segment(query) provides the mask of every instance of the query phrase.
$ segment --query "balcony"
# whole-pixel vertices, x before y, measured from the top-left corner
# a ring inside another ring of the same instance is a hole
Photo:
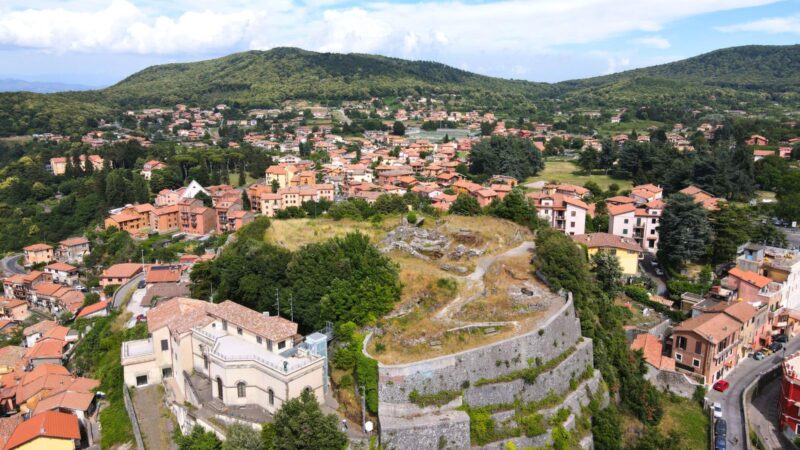
[[[121,353],[121,362],[122,366],[143,363],[155,360],[155,355],[152,338],[123,342]]]

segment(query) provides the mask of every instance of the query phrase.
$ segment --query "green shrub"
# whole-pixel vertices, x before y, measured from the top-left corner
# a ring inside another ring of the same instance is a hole
[[[432,394],[420,394],[415,388],[409,395],[409,400],[413,403],[421,407],[431,406],[433,405],[438,406],[442,406],[452,401],[463,394],[461,391],[449,390],[440,391]]]
[[[529,437],[535,437],[544,434],[547,430],[546,422],[540,414],[535,413],[516,419],[524,434]]]

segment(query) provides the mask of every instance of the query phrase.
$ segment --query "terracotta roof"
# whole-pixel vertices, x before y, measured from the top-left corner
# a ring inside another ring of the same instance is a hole
[[[18,387],[16,395],[16,403],[20,405],[41,392],[50,395],[63,391],[84,392],[89,392],[100,386],[100,381],[82,377],[76,378],[71,375],[67,375],[56,373],[44,375],[26,382],[27,380],[23,378],[23,384]]]
[[[63,391],[42,399],[37,404],[33,412],[34,415],[42,413],[46,411],[62,408],[80,411],[87,411],[90,407],[96,394],[89,392],[83,392]]]
[[[148,271],[146,277],[146,283],[150,284],[157,283],[174,283],[179,281],[181,276],[181,266],[153,266]]]
[[[54,248],[53,247],[47,244],[41,243],[36,243],[38,244],[34,244],[24,247],[23,250],[26,251],[34,251],[51,250]]]
[[[61,358],[64,352],[64,348],[66,345],[66,341],[58,339],[45,339],[43,340],[39,339],[34,346],[27,351],[25,357],[29,359],[44,358]]]
[[[602,232],[594,233],[572,236],[573,240],[590,248],[613,248],[629,250],[639,252],[643,251],[642,247],[633,239]]]
[[[80,312],[77,317],[80,318],[105,309],[108,307],[109,301],[100,301],[93,304],[82,308]]]
[[[19,447],[38,438],[43,437],[58,439],[81,440],[77,417],[71,414],[52,411],[48,411],[43,413],[36,415],[18,425],[8,440],[3,450],[11,450]]]
[[[55,327],[58,326],[57,322],[50,320],[44,320],[28,327],[23,330],[23,335],[27,337],[37,333],[43,334]]]
[[[760,289],[768,285],[768,284],[773,281],[769,278],[758,274],[754,272],[744,271],[737,267],[735,267],[729,271],[728,274],[757,287]]]
[[[741,328],[740,323],[731,317],[724,314],[707,313],[687,319],[674,327],[674,332],[693,332],[713,343],[717,343],[737,330]]]
[[[627,213],[634,212],[636,208],[634,204],[630,203],[625,203],[627,204],[623,204],[617,205],[611,204],[607,205],[607,209],[609,216],[614,216]]]
[[[618,203],[620,204],[635,203],[635,200],[629,197],[625,196],[616,196],[605,199],[606,203]]]
[[[60,241],[61,245],[69,247],[74,246],[88,244],[89,242],[88,238],[82,237],[72,237],[74,238],[70,238]]]
[[[150,310],[147,315],[148,329],[151,333],[165,326],[166,326],[173,332],[179,334],[190,330],[194,326],[200,326],[211,322],[213,320],[207,316],[206,311],[213,305],[205,301],[188,298],[177,297],[167,301],[159,303],[156,307]]]
[[[631,350],[642,350],[646,362],[659,369],[666,370],[674,370],[675,366],[675,361],[671,358],[663,355],[663,344],[657,337],[648,333],[644,333],[636,336],[630,346]]]
[[[0,447],[4,447],[12,434],[18,425],[23,422],[23,418],[22,414],[16,414],[12,416],[0,418]]]
[[[66,263],[60,262],[56,262],[45,266],[45,269],[48,269],[56,271],[71,272],[77,271],[77,267],[71,265]]]
[[[27,349],[19,346],[7,346],[0,349],[0,365],[7,366],[13,366],[22,359],[25,355]]]
[[[62,365],[52,364],[46,363],[48,364],[42,364],[36,367],[30,372],[25,372],[20,385],[25,385],[39,378],[49,375],[62,375],[69,376],[70,374],[68,370]]]
[[[729,305],[722,311],[737,320],[743,324],[747,323],[747,322],[758,314],[758,310],[749,303],[744,301],[736,302]]]
[[[122,263],[120,264],[116,264],[108,268],[102,272],[102,277],[111,278],[130,278],[141,272],[142,268],[142,264],[136,263]]]
[[[255,334],[266,337],[272,341],[280,341],[293,336],[297,333],[298,325],[295,323],[281,317],[275,316],[267,316],[229,300],[227,300],[219,304],[215,305],[210,309],[209,314],[224,320],[234,325],[239,326],[252,332]]]

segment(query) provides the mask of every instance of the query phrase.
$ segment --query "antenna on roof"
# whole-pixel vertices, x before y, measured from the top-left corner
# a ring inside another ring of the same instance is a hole
[[[280,317],[280,300],[278,288],[276,286],[276,302],[277,312],[277,316]]]

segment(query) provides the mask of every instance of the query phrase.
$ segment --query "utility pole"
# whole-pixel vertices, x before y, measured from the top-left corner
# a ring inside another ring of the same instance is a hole
[[[280,318],[280,301],[278,288],[276,288],[276,302],[277,314]]]
[[[290,294],[290,316],[292,323],[293,321],[293,294]]]

